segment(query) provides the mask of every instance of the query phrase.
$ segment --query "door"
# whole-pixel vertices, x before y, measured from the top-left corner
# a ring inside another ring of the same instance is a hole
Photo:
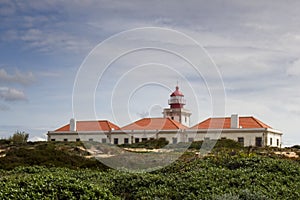
[[[262,137],[256,137],[255,144],[255,146],[260,147],[262,147]]]

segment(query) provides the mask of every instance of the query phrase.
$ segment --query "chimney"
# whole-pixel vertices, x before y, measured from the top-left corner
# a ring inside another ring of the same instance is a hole
[[[73,118],[71,118],[70,121],[70,131],[76,131],[76,120]]]
[[[231,127],[229,128],[239,128],[239,118],[238,114],[232,114],[231,117]]]

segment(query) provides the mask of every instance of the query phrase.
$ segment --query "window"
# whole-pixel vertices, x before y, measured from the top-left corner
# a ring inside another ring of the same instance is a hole
[[[185,115],[185,124],[187,121],[187,117]]]
[[[153,136],[152,138],[151,136],[150,140],[154,140]]]
[[[55,139],[51,139],[51,141],[55,141]]]
[[[174,117],[172,115],[171,119],[174,120]]]
[[[164,137],[162,137],[158,139],[165,141],[166,141],[166,138]]]
[[[147,141],[147,138],[142,138],[142,142],[145,141]]]
[[[101,142],[104,143],[108,142],[107,141],[106,138],[102,138]]]
[[[227,138],[225,137],[221,137],[221,140],[225,140]]]
[[[88,140],[91,142],[94,140],[91,138]]]
[[[173,144],[177,144],[177,138],[173,137],[175,138],[172,138],[172,142]]]
[[[272,145],[272,138],[270,138],[270,145]]]
[[[244,145],[244,137],[238,137],[238,141],[243,147]]]
[[[118,144],[118,138],[114,138],[114,144]]]
[[[129,138],[124,138],[124,144],[128,144],[129,142]]]
[[[194,138],[188,138],[188,142],[193,142],[194,140]]]
[[[277,146],[279,146],[279,139],[276,140]]]
[[[69,139],[64,139],[65,142],[69,141],[67,140]]]
[[[135,138],[135,143],[139,143],[139,138]]]
[[[79,142],[80,140],[80,138],[77,138],[76,141]]]
[[[210,138],[208,137],[204,137],[204,140],[210,140]]]
[[[256,137],[255,142],[255,146],[260,147],[262,147],[262,137]]]

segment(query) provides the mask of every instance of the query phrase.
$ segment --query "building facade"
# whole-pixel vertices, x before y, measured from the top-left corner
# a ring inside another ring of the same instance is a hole
[[[110,138],[108,137],[111,133],[111,132],[116,130],[120,130],[120,127],[106,120],[92,121],[76,121],[75,119],[71,119],[69,124],[63,126],[53,131],[48,131],[48,141],[66,141],[64,142],[70,141],[74,142],[75,141],[95,141],[103,143],[110,143]]]
[[[234,140],[240,142],[244,146],[252,146],[263,147],[267,146],[274,147],[281,147],[282,141],[282,132],[274,129],[256,118],[252,116],[247,116],[239,117],[236,113],[230,116],[232,117],[209,118],[197,124],[189,129],[188,131],[197,132],[195,139],[196,140],[214,139],[221,138]]]
[[[119,144],[129,144],[136,143],[147,140],[163,138],[172,144],[223,138],[230,139],[240,142],[244,146],[252,146],[263,147],[267,146],[274,147],[281,147],[282,141],[282,132],[274,129],[256,118],[249,116],[239,116],[235,113],[229,117],[209,118],[191,127],[189,127],[191,112],[184,108],[186,101],[183,94],[179,90],[178,85],[175,90],[170,96],[169,102],[170,108],[163,109],[163,118],[144,118],[136,121],[123,127],[120,127],[106,120],[92,121],[78,121],[71,119],[69,124],[63,126],[53,131],[48,131],[48,141],[93,141],[102,143]]]

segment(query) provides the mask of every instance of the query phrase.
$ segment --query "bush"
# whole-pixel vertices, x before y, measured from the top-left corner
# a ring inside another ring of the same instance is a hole
[[[167,145],[168,145],[168,141],[164,140],[166,139],[160,138],[158,139],[156,139],[144,141],[137,143],[129,144],[125,144],[119,145],[119,147],[134,148],[139,148],[156,149],[162,148]]]
[[[12,171],[17,175],[12,175],[9,177],[1,178],[0,187],[1,187],[0,194],[0,199],[68,199],[120,199],[113,196],[109,190],[99,186],[91,182],[82,180],[78,178],[74,177],[76,172],[74,171],[67,171],[63,169],[58,168],[53,172],[44,168],[38,167],[28,167],[24,168],[18,168]]]
[[[290,148],[293,148],[300,149],[300,145],[295,145]]]
[[[248,200],[259,199],[300,199],[300,165],[293,161],[256,156],[237,155],[235,156],[222,156],[208,157],[205,159],[196,159],[190,162],[177,161],[167,167],[160,170],[149,173],[132,173],[110,170],[103,172],[85,169],[75,170],[61,168],[27,167],[18,167],[10,171],[0,171],[0,199],[119,199],[211,199],[244,199]]]
[[[26,143],[29,137],[29,134],[24,132],[24,131],[22,132],[18,131],[14,133],[12,137],[11,136],[9,140],[14,144],[21,144]]]
[[[65,167],[74,169],[77,168],[90,168],[106,170],[107,167],[95,159],[89,159],[78,155],[72,154],[62,148],[63,149],[58,149],[59,145],[51,143],[42,143],[34,147],[30,147],[24,146],[12,148],[6,152],[6,156],[1,158],[0,159],[0,169],[12,169],[18,166],[28,166],[37,165],[51,167]]]
[[[10,140],[6,139],[0,139],[0,145],[3,146],[1,145],[5,146],[10,144],[12,142]]]
[[[197,149],[209,147],[210,145],[214,145],[214,149],[224,148],[233,149],[239,149],[243,148],[241,144],[240,143],[233,140],[227,139],[220,139],[218,140],[208,140],[204,142],[205,141],[196,141],[192,142],[189,148],[190,149]],[[207,146],[202,146],[205,144]]]
[[[68,147],[67,143],[41,143],[34,148],[17,147],[6,156],[12,160],[0,163],[1,167],[7,165],[11,162],[23,165],[34,165],[34,161],[39,165],[44,165],[48,168],[38,166],[18,167],[14,166],[14,170],[0,170],[0,199],[213,199],[217,200],[222,199],[244,199],[248,200],[259,199],[300,199],[300,164],[295,161],[239,152],[234,155],[221,153],[208,156],[203,159],[198,158],[178,160],[165,168],[149,173],[131,173],[108,169],[104,171],[96,168],[90,169],[77,169],[89,161],[84,158],[80,159],[71,155],[66,151],[57,149],[64,149]],[[185,156],[195,156],[191,150]],[[48,167],[52,166],[65,166],[70,168]]]

